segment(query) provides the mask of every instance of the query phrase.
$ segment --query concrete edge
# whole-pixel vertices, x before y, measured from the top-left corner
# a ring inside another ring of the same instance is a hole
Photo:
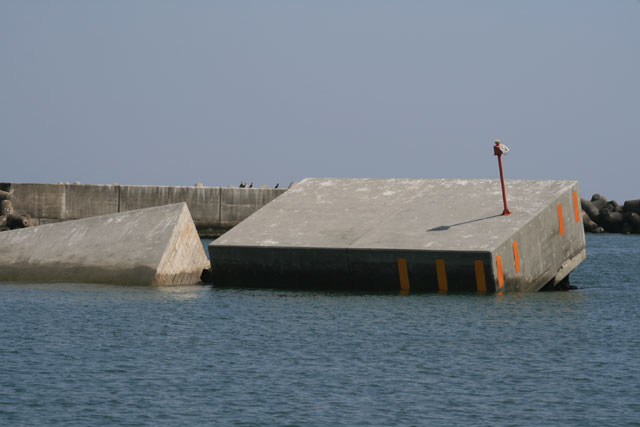
[[[496,249],[497,248],[512,240],[514,235],[518,233],[519,231],[527,226],[536,220],[543,211],[549,207],[545,206],[535,212],[528,221],[527,221],[521,226],[520,230],[516,230],[511,233],[505,240],[496,245]],[[569,192],[575,185],[575,189],[578,194],[578,198],[580,198],[579,183],[577,180],[548,180],[551,181],[555,181],[571,183],[571,185],[568,190]],[[536,180],[517,180],[520,181],[538,181]]]
[[[586,259],[586,249],[582,249],[579,253],[575,255],[571,258],[567,260],[561,265],[560,269],[552,281],[554,286],[561,282],[564,278],[570,274],[581,263]]]
[[[163,248],[162,255],[158,261],[158,268],[156,271],[152,280],[152,285],[156,285],[163,284],[162,278],[160,277],[163,273],[159,271],[166,262],[167,258],[171,255],[169,249],[173,247],[177,238],[178,238],[180,218],[184,213],[185,208],[189,209],[188,208],[185,202],[179,202],[174,205],[182,205],[182,207],[178,213],[175,223],[176,221],[177,226],[173,228],[171,236],[168,240],[166,246]],[[127,212],[133,212],[134,210]]]

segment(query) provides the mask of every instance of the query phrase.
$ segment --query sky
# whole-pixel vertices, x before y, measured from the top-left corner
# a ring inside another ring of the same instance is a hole
[[[101,184],[195,185],[224,186],[245,182],[282,187],[306,177],[498,178],[498,166],[491,147],[497,137],[512,150],[503,160],[507,179],[578,179],[583,198],[595,193],[620,201],[640,198],[640,0],[422,1],[399,0],[287,1],[112,0],[108,1],[0,0],[0,181],[56,183],[62,181]]]

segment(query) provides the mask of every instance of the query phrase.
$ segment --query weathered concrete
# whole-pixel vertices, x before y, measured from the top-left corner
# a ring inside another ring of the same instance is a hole
[[[0,195],[4,198],[12,198],[16,212],[31,216],[38,225],[89,217],[186,201],[201,237],[217,237],[287,190],[285,189],[263,189],[207,187],[201,186],[188,187],[180,186],[124,186],[116,185],[53,184],[18,183],[0,183]]]
[[[28,214],[33,218],[64,220],[77,219],[114,213],[118,212],[119,189],[117,185],[92,185],[70,184],[46,184],[20,183],[18,184],[10,184],[12,199],[14,203],[14,207],[17,212]]]
[[[65,185],[64,200],[63,219],[77,219],[103,215],[120,212],[124,210],[119,209],[119,185],[96,185],[72,184],[70,185]]]
[[[207,266],[206,256],[186,204],[182,203],[166,206],[144,209],[3,232],[0,236],[0,281],[59,282],[107,283],[143,285],[193,284],[198,282],[203,269]]]
[[[286,190],[282,189],[260,189],[238,188],[226,187],[228,188],[221,188],[220,205],[220,225],[225,228],[230,228],[236,225],[273,200],[282,194]]]
[[[120,195],[120,210],[124,211],[181,202],[186,202],[188,206],[198,230],[202,230],[204,234],[215,234],[216,229],[220,228],[220,187],[182,187],[160,186],[121,186]]]
[[[20,184],[12,184],[11,187],[12,200],[14,204],[14,209],[18,212],[28,214],[33,218],[49,218],[66,219],[66,200],[65,196],[66,190],[66,186],[62,184],[42,184],[22,183]]]
[[[549,282],[558,283],[585,258],[585,239],[579,207],[578,184],[574,181],[506,181],[512,215],[503,217],[500,185],[497,180],[381,179],[306,179],[209,245],[214,284],[289,287],[312,287],[377,290],[405,288],[430,291],[537,291]]]

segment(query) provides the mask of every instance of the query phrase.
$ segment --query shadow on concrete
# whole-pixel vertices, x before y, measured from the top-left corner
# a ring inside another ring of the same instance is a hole
[[[427,230],[428,232],[437,231],[444,231],[448,230],[453,227],[467,224],[481,221],[489,219],[499,217],[504,215],[501,214],[496,214],[498,215],[494,215],[486,217],[476,219],[468,221],[450,225],[444,225],[432,228]]]

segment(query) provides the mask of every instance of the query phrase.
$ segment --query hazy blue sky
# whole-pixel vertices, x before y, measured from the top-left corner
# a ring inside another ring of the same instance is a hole
[[[104,1],[0,0],[0,181],[192,185],[199,182],[214,186],[252,181],[257,185],[285,184],[306,177],[497,177],[497,163],[491,152],[496,136],[512,149],[504,164],[508,178],[579,179],[584,197],[598,191],[619,201],[640,197],[640,2],[636,0],[462,1],[141,1]]]

